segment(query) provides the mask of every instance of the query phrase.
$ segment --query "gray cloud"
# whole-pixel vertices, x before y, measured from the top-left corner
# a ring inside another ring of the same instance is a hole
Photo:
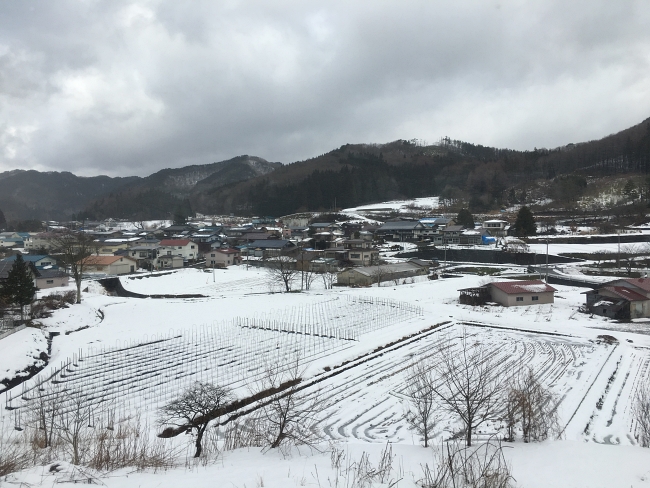
[[[131,1],[89,2],[44,0],[31,2],[8,1],[0,4],[0,171],[16,168],[71,171],[79,174],[144,175],[165,167],[208,163],[247,153],[286,163],[314,156],[349,142],[381,142],[415,137],[432,142],[445,135],[481,144],[522,149],[548,147],[597,138],[635,124],[650,115],[650,4],[642,1],[508,2],[480,1],[432,2],[347,2]]]

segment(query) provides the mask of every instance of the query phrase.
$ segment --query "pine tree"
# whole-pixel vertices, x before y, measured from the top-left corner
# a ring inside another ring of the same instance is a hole
[[[537,231],[535,221],[533,215],[531,211],[527,206],[523,206],[519,211],[514,225],[515,227],[515,231],[518,236],[526,236],[535,235]]]
[[[6,227],[7,222],[5,217],[4,214],[0,208],[0,230],[4,230]]]
[[[24,317],[24,307],[32,302],[36,293],[37,289],[34,283],[34,277],[28,265],[24,260],[21,254],[17,254],[16,259],[2,287],[0,294],[8,299],[9,302],[21,306],[21,321]]]
[[[468,209],[463,208],[459,212],[456,218],[456,224],[461,225],[465,227],[470,229],[474,229],[475,225],[473,216]]]

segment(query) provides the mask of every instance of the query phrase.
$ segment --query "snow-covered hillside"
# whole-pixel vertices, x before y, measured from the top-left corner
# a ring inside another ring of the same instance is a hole
[[[395,455],[393,480],[402,479],[395,487],[413,487],[422,476],[421,465],[431,461],[432,452],[420,446],[420,440],[405,420],[408,403],[405,393],[406,369],[412,361],[442,348],[458,349],[461,335],[483,345],[503,371],[530,366],[541,382],[556,394],[563,440],[527,445],[517,441],[504,450],[518,486],[645,486],[650,476],[650,450],[638,447],[631,405],[636,389],[650,381],[650,335],[633,333],[629,325],[581,314],[576,310],[584,301],[583,289],[559,286],[555,304],[532,307],[473,307],[458,304],[458,289],[479,285],[485,278],[471,276],[369,288],[326,288],[319,282],[303,293],[274,293],[264,270],[235,267],[208,273],[190,268],[169,274],[121,278],[125,289],[144,294],[199,294],[203,299],[145,299],[110,297],[92,283],[81,304],[60,310],[43,322],[45,332],[56,332],[49,365],[33,379],[3,395],[0,425],[6,429],[24,424],[26,408],[37,394],[38,382],[53,383],[68,391],[80,391],[109,404],[123,417],[138,412],[154,431],[157,410],[197,379],[229,386],[240,399],[248,396],[268,363],[289,365],[296,357],[303,364],[304,395],[319,395],[321,402],[319,429],[322,451],[332,444],[347,452],[348,462],[357,461],[365,450],[374,464],[388,441]],[[110,487],[165,486],[183,482],[196,486],[335,486],[329,454],[305,449],[284,458],[276,452],[250,449],[224,452],[216,465],[158,473],[127,474],[122,470],[100,481]],[[43,466],[12,475],[9,480],[47,486],[63,474],[51,473]],[[34,347],[25,336],[24,346],[12,339],[12,355],[0,354],[0,371],[19,368],[18,361]],[[460,427],[455,419],[445,413],[436,426],[434,444],[448,437]],[[503,426],[494,422],[483,425],[477,435],[479,440],[502,431]],[[182,447],[190,441],[185,435],[166,441]],[[606,333],[618,339],[614,344],[597,338]],[[636,323],[638,329],[650,324]]]

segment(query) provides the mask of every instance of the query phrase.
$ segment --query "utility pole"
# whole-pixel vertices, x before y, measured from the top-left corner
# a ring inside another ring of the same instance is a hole
[[[547,236],[546,241],[546,269],[545,271],[546,277],[545,281],[548,285],[548,257],[549,251],[548,253],[549,247],[549,239]]]
[[[617,272],[620,272],[620,229],[617,229],[618,250],[617,253]]]

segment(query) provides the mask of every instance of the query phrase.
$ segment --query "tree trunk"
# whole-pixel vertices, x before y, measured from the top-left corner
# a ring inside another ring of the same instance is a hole
[[[75,280],[76,282],[76,303],[79,304],[81,303],[81,278],[77,279],[79,280]]]
[[[466,445],[467,447],[471,447],[472,443],[472,427],[470,423],[467,427],[466,434]]]
[[[199,427],[197,430],[197,438],[195,443],[196,451],[194,457],[195,458],[197,458],[201,456],[202,450],[202,438],[207,425],[203,427]]]

